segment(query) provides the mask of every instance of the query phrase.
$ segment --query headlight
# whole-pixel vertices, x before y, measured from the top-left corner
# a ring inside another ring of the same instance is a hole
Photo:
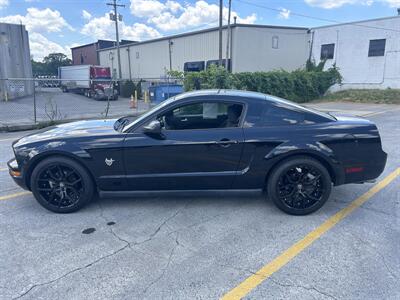
[[[8,162],[8,165],[10,168],[15,170],[18,169],[18,164],[15,158],[11,160]]]

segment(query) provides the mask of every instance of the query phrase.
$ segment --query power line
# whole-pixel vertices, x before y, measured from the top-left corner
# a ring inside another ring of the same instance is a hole
[[[354,26],[368,28],[383,30],[391,31],[393,32],[400,33],[400,30],[393,29],[389,28],[378,27],[369,25],[366,25],[354,23],[348,23],[335,20],[331,19],[327,19],[298,13],[291,11],[290,14],[293,15],[305,18],[317,20],[327,22],[338,24]],[[249,5],[268,10],[277,12],[281,12],[283,10],[279,9],[270,7],[259,4],[254,3],[242,0],[235,0],[238,2]]]

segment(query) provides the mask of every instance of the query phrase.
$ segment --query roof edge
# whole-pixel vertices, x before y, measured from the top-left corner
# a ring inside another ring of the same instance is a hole
[[[164,36],[159,38],[151,39],[143,41],[139,41],[135,43],[131,43],[120,45],[120,48],[149,43],[178,38],[188,36],[215,31],[219,30],[219,27],[213,27],[204,29],[201,30],[191,31],[183,33]],[[275,25],[253,24],[231,24],[231,28],[239,27],[262,28],[281,29],[298,30],[302,30],[307,31],[310,29],[306,27],[279,26]],[[117,47],[115,46],[111,47],[99,49],[96,51],[101,51],[114,49]],[[224,25],[221,29],[227,29],[228,25]]]

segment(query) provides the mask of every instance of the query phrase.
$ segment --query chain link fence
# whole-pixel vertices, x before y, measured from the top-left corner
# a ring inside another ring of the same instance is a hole
[[[30,79],[26,78],[14,78],[0,79],[0,130],[4,130],[8,127],[22,125],[41,124],[45,125],[83,119],[116,118],[128,115],[138,115],[143,113],[159,102],[182,91],[182,79],[176,78],[146,78],[127,80],[63,80],[52,77],[43,76],[39,78]],[[161,100],[154,92],[156,87],[164,87]],[[172,87],[181,86],[178,91]]]

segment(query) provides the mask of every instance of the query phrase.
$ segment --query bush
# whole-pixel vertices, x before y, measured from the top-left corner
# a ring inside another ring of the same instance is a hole
[[[120,94],[122,97],[126,97],[128,98],[132,96],[130,95],[134,95],[135,87],[136,89],[134,82],[130,80],[129,80],[121,83]]]
[[[245,72],[232,74],[220,67],[212,66],[206,71],[186,73],[184,79],[184,86],[186,91],[198,89],[203,89],[220,88],[256,91],[284,98],[298,102],[307,102],[319,98],[326,93],[329,88],[336,83],[341,83],[341,77],[336,67],[323,71],[323,64],[316,65],[308,61],[306,70],[297,70],[292,72],[282,71],[258,72]]]

